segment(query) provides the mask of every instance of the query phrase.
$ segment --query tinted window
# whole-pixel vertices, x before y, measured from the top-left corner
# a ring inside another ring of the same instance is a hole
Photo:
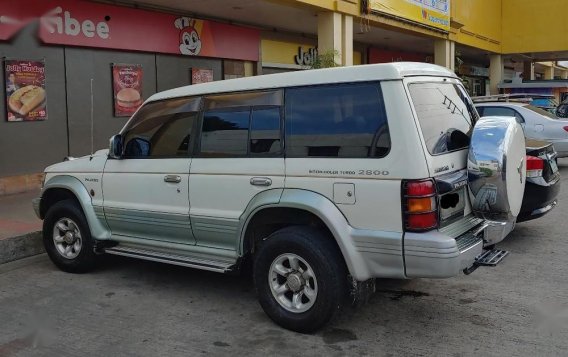
[[[534,112],[552,119],[558,119],[558,117],[552,113],[548,111],[541,108],[536,107],[532,105],[528,105],[524,107]]]
[[[131,120],[123,131],[124,139],[124,157],[129,158],[188,157],[193,138],[192,134],[198,118],[197,112],[199,104],[199,99],[191,98],[181,98],[183,99],[168,100],[150,103],[141,108]]]
[[[288,89],[286,93],[286,133],[287,137],[286,146],[287,155],[294,157],[349,157],[353,158],[376,157],[384,157],[390,149],[390,140],[382,96],[379,84],[363,84],[323,86]]]
[[[524,123],[524,120],[520,114],[516,111],[511,108],[503,107],[484,107],[483,116],[504,116],[515,117],[518,123]]]
[[[470,137],[474,122],[477,120],[477,114],[464,91],[459,85],[450,83],[418,83],[410,84],[409,88],[413,104],[419,120],[420,126],[428,151],[434,155],[461,149],[468,147],[470,140],[464,140],[464,136]]]
[[[242,156],[247,154],[250,113],[250,108],[241,108],[243,109],[228,110],[210,111],[204,112],[202,133],[201,138],[201,153],[206,155],[215,156]]]
[[[254,108],[252,111],[250,141],[250,153],[255,154],[273,154],[280,153],[281,149],[280,134],[280,124],[281,120],[280,113],[280,108],[276,107],[270,108]]]

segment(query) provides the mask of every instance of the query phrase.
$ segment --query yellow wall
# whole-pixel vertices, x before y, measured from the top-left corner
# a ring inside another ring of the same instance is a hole
[[[451,0],[451,14],[452,20],[464,25],[454,33],[450,34],[450,39],[462,44],[495,52],[501,52],[502,32],[501,33],[502,20],[502,11],[501,13],[502,0]]]
[[[564,51],[568,50],[568,0],[503,0],[503,53],[518,53],[535,52]]]
[[[303,51],[307,51],[310,48],[317,47],[316,43],[311,43],[307,41],[303,43],[296,42],[276,41],[278,40],[261,39],[261,54],[263,63],[288,64],[295,64],[294,60],[294,56],[298,54],[298,47],[302,46]],[[353,51],[353,64],[358,65],[362,63],[362,54],[358,51]]]
[[[447,38],[458,43],[481,49],[487,51],[506,54],[513,53],[568,51],[568,0],[450,0],[450,8],[452,24],[464,24],[461,28],[452,27],[448,35],[441,33],[431,33],[422,28],[415,28],[402,21],[394,19],[384,19],[373,16],[366,16],[372,24],[396,30],[425,35],[432,38]],[[306,5],[326,11],[332,10],[351,14],[355,16],[361,16],[359,9],[360,0],[268,0],[287,2],[302,6]],[[383,0],[369,0],[373,3],[383,4]],[[406,0],[397,0],[402,2]]]

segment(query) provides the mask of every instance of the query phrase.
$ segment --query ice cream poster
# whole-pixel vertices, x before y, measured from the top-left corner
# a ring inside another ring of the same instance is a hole
[[[7,108],[7,121],[11,122],[22,121],[41,121],[47,119],[47,102],[45,84],[45,63],[41,61],[15,60],[8,59],[4,61],[5,88]]]
[[[140,107],[143,102],[142,91],[142,83],[143,73],[141,65],[121,64],[113,64],[112,68],[113,80],[114,106],[114,116],[119,117],[130,116]]]

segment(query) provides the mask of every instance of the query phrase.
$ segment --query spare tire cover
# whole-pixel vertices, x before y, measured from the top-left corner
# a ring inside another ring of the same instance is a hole
[[[519,213],[523,199],[526,173],[526,166],[525,139],[523,130],[513,117],[484,117],[477,122],[472,133],[468,158],[468,178],[471,203],[474,215],[489,220],[501,222],[512,222]]]

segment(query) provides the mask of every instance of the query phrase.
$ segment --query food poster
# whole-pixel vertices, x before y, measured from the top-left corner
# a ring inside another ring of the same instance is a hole
[[[5,77],[5,86],[7,105],[7,121],[11,122],[22,121],[39,121],[47,119],[46,93],[45,86],[45,63],[40,61],[16,60],[8,59],[4,61]]]
[[[193,84],[197,84],[211,82],[213,81],[213,70],[209,69],[191,68],[190,72],[191,76],[191,79],[190,83]]]
[[[139,108],[143,102],[142,93],[142,78],[143,74],[141,65],[119,64],[113,64],[112,72],[113,74],[114,111],[115,117],[131,116]]]

